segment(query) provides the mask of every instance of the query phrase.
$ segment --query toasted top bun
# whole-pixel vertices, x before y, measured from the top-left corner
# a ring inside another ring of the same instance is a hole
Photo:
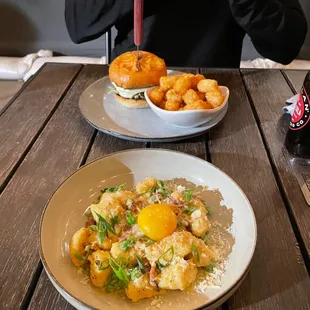
[[[167,76],[167,69],[164,60],[153,54],[149,52],[143,51],[129,51],[131,52],[126,52],[120,55],[111,62],[109,69],[109,75],[110,81],[115,83],[118,86],[126,89],[133,88],[142,88],[159,85],[159,80],[161,76]]]

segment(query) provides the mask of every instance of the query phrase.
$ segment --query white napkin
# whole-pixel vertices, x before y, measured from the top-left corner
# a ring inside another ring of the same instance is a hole
[[[293,96],[287,100],[286,101],[286,107],[285,105],[282,109],[283,113],[287,113],[292,115],[294,111],[296,103],[297,103],[299,96],[299,94],[297,94]]]
[[[54,54],[50,51],[46,50],[41,50],[36,53],[31,54],[27,55],[24,57],[0,57],[0,80],[22,80],[27,71],[29,71],[33,64],[37,58],[46,57],[50,57]]]

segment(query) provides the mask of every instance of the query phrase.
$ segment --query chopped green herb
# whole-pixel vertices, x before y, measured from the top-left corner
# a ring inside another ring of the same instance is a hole
[[[111,219],[111,224],[113,227],[117,224],[119,223],[119,218],[116,214],[116,216],[113,216]]]
[[[212,211],[210,206],[206,206],[207,212],[207,213],[210,217],[212,215]]]
[[[102,244],[104,240],[104,238],[108,235],[106,235],[105,231],[98,231],[98,240],[100,244]]]
[[[188,206],[187,208],[186,206],[183,212],[184,213],[189,214],[189,215],[193,213],[193,212],[197,210],[197,208],[195,207]]]
[[[112,192],[116,192],[122,189],[126,186],[126,183],[122,184],[118,186],[107,188],[106,188],[100,191],[103,193],[110,192],[110,193]]]
[[[128,223],[128,224],[133,225],[136,223],[136,220],[134,216],[133,216],[131,211],[127,211],[126,214],[126,219]]]
[[[138,255],[136,255],[136,257],[138,264],[140,270],[143,274],[147,272],[146,271],[142,261],[142,258]]]
[[[95,260],[95,263],[98,268],[98,270],[102,271],[108,269],[110,267],[109,263],[109,259],[105,259],[105,260],[101,262],[100,260]]]
[[[149,238],[146,243],[147,246],[151,245],[155,243],[155,241]]]
[[[130,272],[130,276],[131,280],[134,280],[139,278],[143,275],[142,274],[141,270],[137,267],[135,268]]]
[[[120,244],[120,248],[125,251],[129,250],[129,248],[131,248],[134,244],[136,241],[136,239],[132,237],[129,237],[128,239],[121,242]]]
[[[155,189],[155,190],[165,198],[169,196],[170,195],[170,191],[165,186],[163,181],[162,180],[158,180],[157,185]]]
[[[216,264],[212,263],[210,264],[205,267],[205,269],[206,271],[212,273],[214,269],[216,266]]]
[[[100,244],[102,244],[105,237],[108,237],[108,232],[110,232],[115,235],[117,235],[112,225],[105,220],[101,215],[96,212],[95,212],[98,217],[98,221],[97,225],[91,225],[90,228],[91,230],[96,231],[97,231],[98,235],[98,240]]]
[[[129,280],[125,266],[121,263],[116,262],[113,258],[109,258],[109,263],[114,273],[117,277],[122,283],[125,286],[123,287],[127,287],[128,285]]]
[[[155,193],[158,188],[158,185],[155,186],[150,190],[144,193],[149,193],[151,195]]]
[[[106,291],[109,292],[118,291],[124,288],[123,284],[113,272],[109,277],[107,283],[105,287]]]
[[[99,229],[101,225],[102,226],[104,230],[109,231],[113,234],[116,235],[117,235],[114,229],[111,224],[106,221],[101,215],[96,212],[95,212],[98,217],[98,227]]]
[[[82,260],[84,260],[87,259],[83,256],[77,253],[74,253],[74,255],[77,259]]]
[[[87,254],[90,250],[91,248],[91,245],[87,245],[84,250]]]
[[[164,188],[165,186],[164,187],[164,182],[162,180],[158,180],[157,184],[159,188]]]
[[[180,228],[184,227],[183,226],[182,222],[179,220],[177,223],[177,227]]]
[[[161,270],[169,266],[171,263],[173,259],[174,255],[174,250],[173,246],[172,246],[158,258],[157,266],[159,270]]]
[[[191,250],[192,250],[192,254],[196,262],[200,262],[200,253],[197,247],[194,243],[192,243]]]
[[[207,246],[208,242],[208,233],[205,234],[205,235],[200,238],[204,241],[204,242]]]
[[[196,189],[188,189],[184,191],[184,198],[186,202],[190,202],[192,199],[193,191]]]
[[[98,231],[98,229],[97,225],[90,225],[89,228],[93,231]]]

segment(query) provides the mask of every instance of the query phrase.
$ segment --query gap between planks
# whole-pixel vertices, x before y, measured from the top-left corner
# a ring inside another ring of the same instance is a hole
[[[271,156],[271,151],[264,132],[258,113],[254,104],[253,99],[250,93],[245,81],[243,72],[240,69],[240,73],[245,91],[252,110],[252,112],[256,121],[259,132],[267,154],[268,158],[275,177],[276,182],[289,218],[290,223],[297,241],[307,270],[310,276],[310,260],[305,243],[303,239],[295,218],[293,214],[289,203],[285,193],[284,186],[282,182],[278,171],[272,155]],[[286,81],[292,92],[296,93],[296,91],[289,79],[283,71],[280,71],[283,76],[284,80]]]
[[[74,83],[82,69],[84,69],[82,65],[77,71],[70,82],[69,82],[67,88],[66,86],[65,90],[42,124],[20,157],[12,168],[7,177],[3,180],[2,184],[0,184],[0,195],[4,190],[6,186],[14,175],[17,170],[35,143],[42,132],[49,122],[55,112]],[[18,96],[11,99],[14,101]],[[17,94],[20,96],[21,92]],[[30,80],[33,81],[34,79]],[[21,89],[24,90],[24,88]]]

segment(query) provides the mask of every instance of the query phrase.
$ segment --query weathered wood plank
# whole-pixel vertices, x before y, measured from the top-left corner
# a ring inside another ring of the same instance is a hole
[[[308,71],[300,70],[285,70],[284,73],[287,77],[294,88],[296,92],[299,92],[303,84],[305,76],[306,76],[307,72]]]
[[[40,72],[45,69],[46,65],[45,63],[44,65],[40,67],[40,69],[35,73],[37,74],[32,75],[24,84],[23,81],[18,81],[23,84],[22,85],[22,86],[7,103],[7,104],[0,109],[0,116],[5,112],[7,108],[11,105],[28,86],[28,85],[32,83],[33,80],[37,78]],[[9,80],[8,82],[10,82]],[[13,80],[12,82],[14,82]],[[1,99],[0,101],[1,103]]]
[[[87,68],[82,71],[69,92],[56,111],[5,189],[0,198],[0,211],[2,215],[0,219],[0,232],[1,236],[0,243],[1,251],[0,276],[1,280],[0,309],[18,309],[21,305],[24,306],[23,301],[32,283],[32,279],[39,262],[39,257],[37,248],[38,242],[38,229],[41,213],[48,198],[58,185],[62,181],[80,165],[87,149],[94,130],[82,117],[77,102],[83,90],[91,83],[106,74],[107,68],[99,65],[90,77]],[[46,85],[50,84],[50,80],[46,79]]]
[[[222,123],[211,132],[209,145],[212,162],[229,175],[240,185],[251,202],[256,216],[258,228],[258,238],[256,251],[249,274],[237,293],[229,301],[229,309],[309,309],[309,296],[310,282],[283,202],[262,140],[245,91],[241,77],[237,70],[222,70],[217,72],[205,71],[203,73],[218,80],[220,84],[228,86],[231,91],[228,112]],[[263,83],[263,78],[252,90],[253,95],[260,96],[267,91],[265,86],[258,91],[259,83]],[[268,105],[265,100],[261,100],[261,109],[268,109]],[[269,114],[269,120],[275,121],[274,114]],[[257,79],[253,75],[253,80]]]
[[[12,171],[17,166],[29,149],[57,106],[59,101],[70,85],[78,71],[79,71],[82,65],[70,64],[62,65],[54,64],[45,67],[39,74],[23,91],[17,98],[0,117],[0,191],[5,184],[7,179]]]
[[[51,310],[55,309],[60,310],[75,310],[75,308],[68,303],[57,291],[53,286],[46,273],[44,269],[43,270],[38,283],[32,299],[27,309],[40,310]]]
[[[144,143],[128,141],[116,138],[117,137],[110,136],[101,132],[98,132],[92,148],[87,159],[87,162],[97,159],[102,156],[103,156],[116,152],[124,150],[139,148],[143,148],[146,147],[146,143]]]
[[[40,309],[44,309],[48,310],[50,309],[65,310],[74,309],[56,290],[51,283],[48,278],[45,270],[43,270],[36,289],[28,309],[32,309],[35,310]],[[119,139],[105,134],[100,132],[98,132],[95,139],[87,158],[87,163],[100,157],[111,153],[128,149],[138,148],[142,148],[147,145],[144,143],[133,142]],[[93,75],[96,75],[97,67],[93,66],[90,66],[87,72],[88,78],[92,78]]]
[[[204,134],[197,137],[191,139],[185,140],[169,143],[151,143],[151,148],[157,148],[168,149],[192,155],[207,160],[207,150],[206,145],[208,137],[208,134]]]
[[[292,91],[279,71],[265,72],[261,71],[257,72],[250,72],[244,71],[244,78],[246,86],[251,94],[252,100],[258,115],[263,133],[283,188],[288,201],[289,206],[296,222],[306,249],[308,257],[310,256],[310,209],[305,200],[295,177],[284,155],[287,152],[284,145],[284,142],[288,125],[289,117],[283,116],[281,111],[286,99],[292,95]]]

